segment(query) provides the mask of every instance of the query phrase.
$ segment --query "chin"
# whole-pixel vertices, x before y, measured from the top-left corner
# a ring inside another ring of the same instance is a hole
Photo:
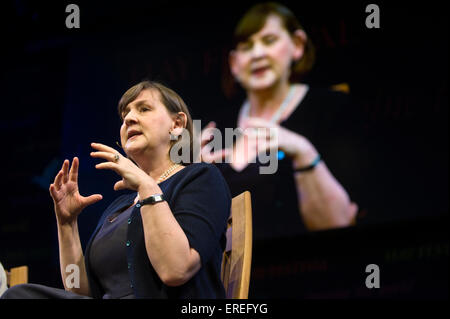
[[[250,90],[258,91],[261,90],[265,90],[271,88],[276,82],[276,78],[275,78],[271,76],[270,76],[262,78],[250,79],[247,85],[245,86]]]
[[[246,89],[253,91],[262,91],[266,90],[270,88],[274,85],[274,82],[269,82],[271,83],[252,83],[246,87],[248,88]]]
[[[134,156],[133,155],[133,154],[137,154],[142,151],[142,148],[132,144],[130,145],[126,145],[124,148],[125,153],[130,157]]]

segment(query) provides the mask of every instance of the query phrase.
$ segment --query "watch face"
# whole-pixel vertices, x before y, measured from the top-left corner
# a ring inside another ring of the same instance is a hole
[[[145,199],[140,202],[138,207],[142,207],[140,206],[148,204],[153,204],[164,201],[163,196],[162,194],[155,194]]]

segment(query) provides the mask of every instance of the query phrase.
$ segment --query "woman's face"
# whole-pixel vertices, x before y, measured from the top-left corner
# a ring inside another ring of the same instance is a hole
[[[252,35],[247,41],[239,43],[234,51],[231,52],[230,59],[231,70],[234,76],[246,90],[261,90],[269,88],[282,80],[289,80],[291,64],[294,59],[299,59],[303,53],[303,45],[301,41],[295,41],[283,26],[281,18],[276,15],[269,15],[262,29],[258,32]]]
[[[122,114],[123,123],[120,130],[121,142],[123,148],[127,155],[131,157],[147,150],[152,150],[159,149],[163,151],[169,148],[170,140],[169,132],[173,129],[174,122],[172,118],[164,105],[160,100],[160,93],[155,90],[147,90],[142,91],[135,100],[127,105]]]

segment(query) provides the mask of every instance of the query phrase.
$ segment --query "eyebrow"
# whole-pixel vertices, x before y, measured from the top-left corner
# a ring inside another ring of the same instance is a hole
[[[273,31],[269,30],[259,36],[259,38],[263,39],[269,37],[279,37],[279,34],[278,34]],[[255,34],[254,34],[243,40],[238,42],[238,46],[239,44],[243,44],[249,42],[254,42],[254,40],[253,38]]]
[[[149,101],[144,100],[140,100],[136,102],[135,103],[135,107],[139,107],[144,105],[147,106],[152,106],[147,102]],[[129,103],[122,111],[122,114],[129,111],[129,105],[135,102],[133,102]]]

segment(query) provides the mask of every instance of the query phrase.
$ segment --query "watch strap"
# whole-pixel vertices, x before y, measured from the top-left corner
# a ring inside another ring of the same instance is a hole
[[[321,160],[321,157],[319,153],[316,158],[315,158],[311,164],[305,167],[294,169],[295,172],[304,172],[309,171],[315,168]]]
[[[138,201],[138,202],[136,205],[138,208],[144,205],[152,205],[156,203],[165,201],[163,194],[154,194],[142,200]]]

